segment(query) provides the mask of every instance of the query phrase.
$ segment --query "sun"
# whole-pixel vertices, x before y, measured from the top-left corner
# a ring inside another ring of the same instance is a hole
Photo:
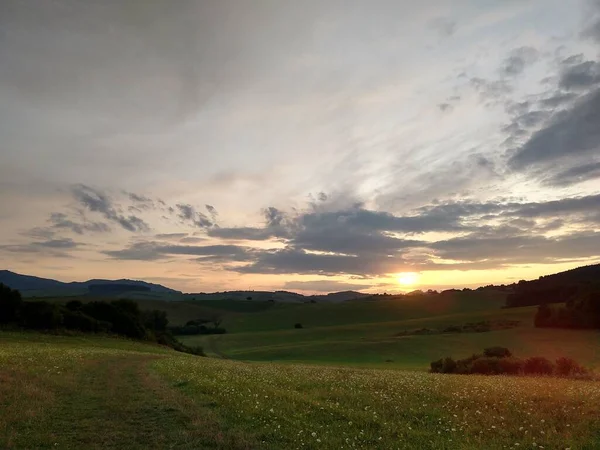
[[[400,273],[397,277],[397,279],[398,283],[404,286],[411,286],[415,285],[418,281],[420,275],[414,272],[403,272],[405,273]]]

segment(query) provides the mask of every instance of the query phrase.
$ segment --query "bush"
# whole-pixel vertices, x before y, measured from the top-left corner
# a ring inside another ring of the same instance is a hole
[[[476,374],[493,375],[502,373],[501,368],[499,363],[501,359],[494,357],[483,357],[477,359],[472,362],[471,367],[471,373]]]
[[[442,373],[455,373],[457,367],[457,363],[451,358],[447,357],[443,359],[442,368]]]
[[[573,376],[578,376],[587,374],[587,370],[573,359],[565,357],[561,357],[556,360],[556,368],[555,370],[557,375],[566,377]]]
[[[500,368],[500,373],[512,375],[517,375],[523,373],[523,368],[524,364],[523,361],[517,358],[509,357],[505,357],[507,358],[502,358],[498,360],[499,370]]]
[[[494,358],[492,357],[499,358],[503,358],[512,356],[512,354],[509,349],[502,347],[490,347],[492,348],[488,348],[484,349],[484,355],[487,357]]]
[[[430,372],[433,373],[442,373],[443,365],[443,359],[439,359],[439,360],[431,362],[430,365]]]
[[[111,329],[111,324],[108,322],[99,321],[79,311],[65,310],[62,313],[63,323],[62,323],[65,328],[71,330],[78,330],[84,332],[103,332],[108,333]]]
[[[77,300],[72,300],[68,302],[65,305],[66,308],[71,311],[81,311],[83,307],[83,303],[81,301]]]
[[[303,327],[301,323],[296,323],[294,326],[295,329],[302,329]]]
[[[21,320],[20,324],[26,328],[41,330],[49,330],[59,328],[62,323],[62,315],[58,305],[42,301],[38,301],[36,302],[23,302],[21,310]]]
[[[132,315],[132,312],[139,311],[136,303],[126,300],[120,300],[109,303],[101,301],[96,301],[85,304],[82,311],[85,314],[99,321],[103,321],[111,323],[113,332],[129,337],[139,339],[143,339],[146,335],[146,330],[140,320],[141,317]],[[131,307],[131,303],[135,304],[135,308]]]
[[[525,374],[538,375],[551,375],[554,370],[554,366],[552,362],[546,358],[542,357],[530,357],[524,361],[523,371]]]
[[[523,360],[513,357],[508,349],[499,347],[485,349],[485,355],[474,354],[467,358],[454,361],[451,357],[447,357],[430,363],[430,373],[476,374],[493,375],[501,374],[514,375],[553,375],[569,377],[576,377],[590,374],[587,370],[571,358],[561,357],[556,360],[556,366],[549,360],[543,357],[533,357]]]

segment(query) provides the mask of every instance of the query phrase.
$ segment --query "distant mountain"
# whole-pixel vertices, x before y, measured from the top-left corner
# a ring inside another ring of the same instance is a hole
[[[271,301],[285,303],[327,302],[334,303],[360,299],[372,296],[372,294],[368,294],[352,291],[339,292],[319,295],[312,295],[308,296],[294,292],[284,291],[224,291],[226,292],[206,293],[186,294],[186,298],[193,300],[237,300],[258,301]]]
[[[38,277],[18,274],[7,270],[0,270],[0,283],[20,291],[33,290],[55,289],[63,287],[67,284],[55,280],[42,278]]]
[[[324,301],[334,303],[344,302],[346,301],[363,299],[368,297],[372,297],[372,294],[367,294],[355,291],[345,291],[341,292],[331,293],[324,295],[314,295],[307,298],[314,299],[318,301]]]
[[[130,292],[150,292],[164,294],[181,294],[181,292],[174,290],[158,284],[149,283],[144,281],[123,279],[115,280],[94,279],[83,282],[74,282],[66,283],[55,280],[19,274],[6,270],[0,270],[0,283],[4,284],[12,288],[20,291],[24,296],[79,295],[91,292],[116,294]]]

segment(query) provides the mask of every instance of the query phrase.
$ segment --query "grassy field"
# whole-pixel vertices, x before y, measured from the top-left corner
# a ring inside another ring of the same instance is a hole
[[[129,341],[97,337],[87,338],[7,333],[0,333],[0,448],[39,448],[76,449],[85,448],[152,449],[178,448],[325,449],[357,448],[368,449],[501,449],[505,448],[590,449],[600,448],[600,384],[596,382],[545,378],[515,378],[441,375],[407,371],[253,363],[195,357]]]
[[[497,309],[374,323],[268,331],[234,333],[216,336],[182,336],[181,340],[190,345],[202,345],[209,354],[232,359],[299,363],[328,364],[420,370],[427,370],[430,362],[445,356],[462,357],[481,352],[483,348],[498,345],[508,347],[521,357],[541,355],[551,358],[569,356],[592,368],[600,368],[600,334],[596,331],[541,329],[533,327],[534,307],[510,309]],[[398,332],[423,328],[440,329],[453,325],[461,325],[472,322],[502,320],[520,321],[516,328],[480,333],[462,333],[398,336]]]

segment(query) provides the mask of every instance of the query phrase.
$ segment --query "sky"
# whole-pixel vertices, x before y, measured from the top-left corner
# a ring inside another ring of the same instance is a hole
[[[291,290],[308,293],[348,290],[398,292],[410,289],[438,289],[514,282],[600,261],[600,0],[308,0],[301,2],[289,0],[125,0],[7,0],[0,3],[0,268],[67,281],[95,278],[133,278],[156,282],[187,292],[235,290]]]

